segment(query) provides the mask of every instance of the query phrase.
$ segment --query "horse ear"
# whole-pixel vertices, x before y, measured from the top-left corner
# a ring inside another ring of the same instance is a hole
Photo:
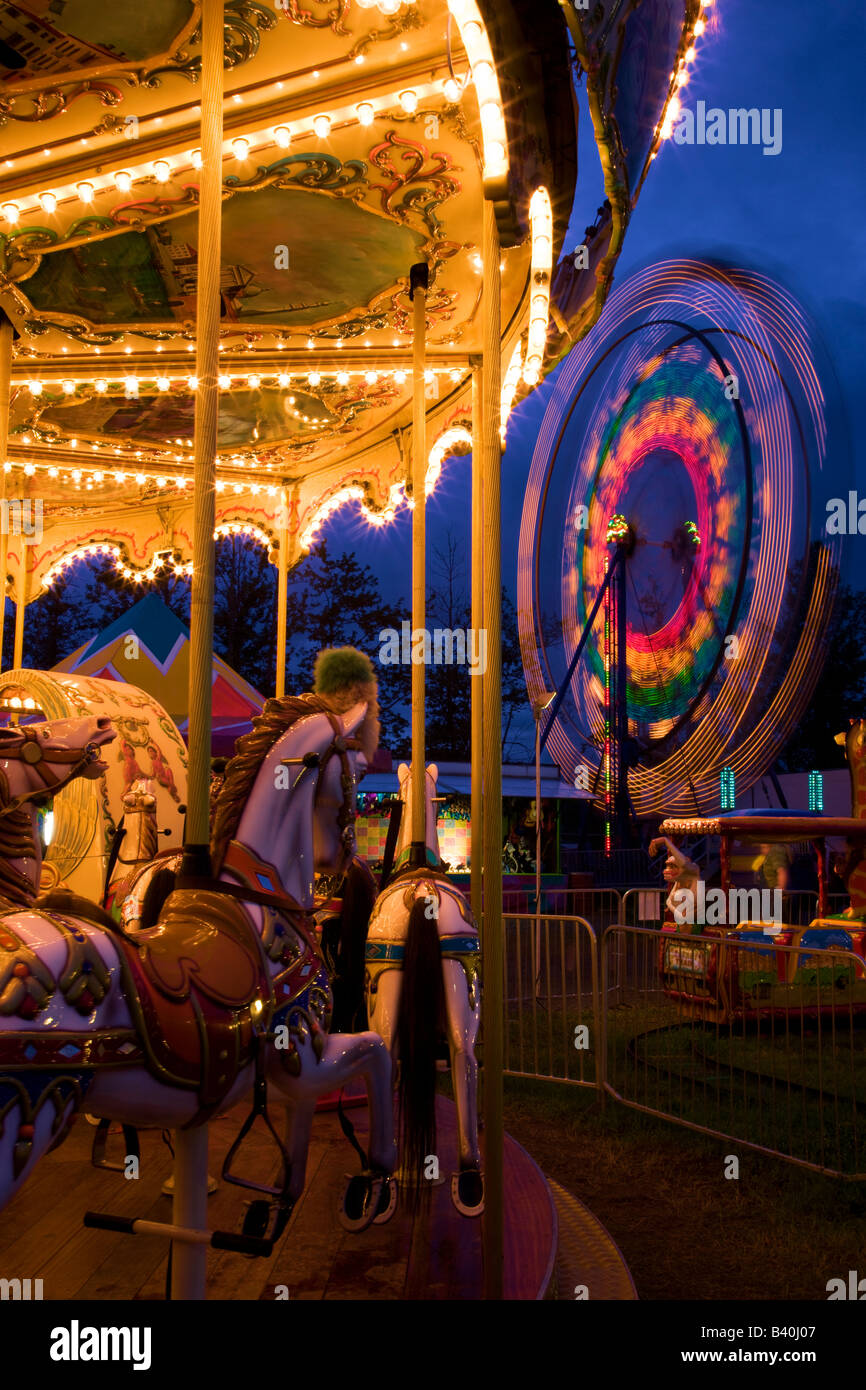
[[[427,767],[427,772],[435,784],[438,782],[438,776],[439,774],[438,765],[432,764]]]
[[[352,736],[360,726],[366,716],[368,708],[368,702],[361,702],[344,712],[340,717],[342,720],[344,736]]]
[[[841,732],[834,737],[834,741],[837,745],[841,746],[845,746],[847,742],[847,735],[845,732]]]
[[[398,782],[401,786],[406,781],[410,774],[410,766],[404,762],[398,766],[397,774],[398,776]]]

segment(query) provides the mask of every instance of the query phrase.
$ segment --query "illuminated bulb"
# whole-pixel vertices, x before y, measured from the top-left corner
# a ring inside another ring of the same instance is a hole
[[[365,378],[368,385],[373,385],[377,383],[378,379],[378,374],[374,371],[368,371]]]
[[[374,108],[370,102],[362,102],[357,108],[357,112],[359,123],[363,126],[368,126],[373,123],[375,116]]]
[[[82,181],[76,185],[77,192],[81,201],[87,204],[92,202],[94,194],[94,185],[88,181]]]
[[[274,135],[277,145],[283,148],[287,148],[290,144],[291,140],[291,133],[287,126],[282,125],[275,128]]]
[[[166,477],[157,477],[156,481],[158,488],[164,488],[166,485]]]
[[[349,384],[349,373],[342,371],[337,374],[337,383],[344,386]]]
[[[376,7],[377,0],[357,0],[358,7],[361,9],[371,9]]]
[[[138,472],[135,476],[135,480],[138,485],[143,486],[146,482],[146,475]]]
[[[139,385],[138,378],[134,376],[130,376],[125,379],[124,385],[126,391],[133,394],[137,394]]]
[[[3,204],[2,209],[3,214],[7,221],[11,224],[17,223],[19,215],[19,210],[16,204],[8,202]]]
[[[411,114],[417,110],[418,106],[418,97],[416,92],[410,89],[400,93],[399,98],[400,103],[404,111]]]
[[[187,380],[187,384],[189,389],[193,391],[197,390],[198,386],[198,379],[194,376],[190,376]]]
[[[231,377],[229,376],[221,375],[218,379],[220,389],[227,390],[231,387]]]
[[[167,161],[163,160],[159,160],[154,163],[154,174],[158,182],[163,183],[167,183],[171,175],[171,168]]]
[[[31,476],[35,473],[35,466],[31,463],[27,463],[24,467],[24,471],[26,475]]]
[[[113,473],[113,478],[117,483],[122,484],[126,479],[126,474],[121,471],[117,471]]]
[[[308,374],[308,380],[311,386],[318,386],[321,381],[321,375],[318,371],[313,371]]]
[[[106,392],[108,383],[105,379],[97,379],[94,383],[94,388],[96,392],[101,394]]]
[[[700,18],[696,21],[694,28],[694,36],[701,36],[705,31],[706,27],[706,23],[704,19]]]
[[[258,389],[262,379],[256,374],[252,374],[247,377],[247,382],[249,387],[254,390]]]
[[[331,118],[326,114],[319,114],[314,117],[313,124],[313,128],[316,135],[319,139],[327,139],[330,133],[331,127]]]
[[[44,192],[39,194],[39,202],[45,212],[50,214],[55,211],[57,204],[57,197],[51,192]]]
[[[685,53],[685,60],[687,63],[695,60],[696,54],[696,49],[693,44]]]
[[[459,84],[452,78],[447,78],[443,85],[443,92],[447,100],[452,103],[455,103],[460,99],[461,91]]]
[[[65,394],[70,395],[74,393],[75,389],[75,381],[67,380],[63,382],[63,390]]]
[[[676,80],[678,88],[681,88],[688,84],[689,78],[689,74],[684,71],[680,72]]]
[[[249,152],[249,141],[243,137],[238,137],[232,140],[232,150],[236,158],[242,162],[248,158]]]
[[[202,155],[200,149],[196,149],[191,152],[190,160],[194,168],[198,169],[202,169]]]
[[[392,16],[397,14],[401,6],[402,0],[378,0],[378,6],[381,13],[385,16]]]
[[[402,370],[399,370],[394,372],[394,381],[398,384],[404,384],[406,380],[406,372]]]
[[[94,482],[99,483],[103,481],[104,474],[100,471],[96,471],[92,474]]]
[[[127,171],[119,171],[114,176],[115,185],[119,192],[126,192],[130,191],[132,184],[132,179],[131,174]]]
[[[41,395],[43,388],[42,382],[34,380],[29,383],[29,390],[31,395],[35,397]]]
[[[156,382],[158,390],[162,392],[169,390],[170,386],[170,382],[168,378],[162,376],[157,378]]]
[[[290,384],[290,375],[284,372],[278,375],[278,383],[280,387],[287,388]]]

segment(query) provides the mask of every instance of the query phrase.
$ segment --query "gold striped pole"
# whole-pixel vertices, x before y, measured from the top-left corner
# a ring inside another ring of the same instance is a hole
[[[189,705],[189,761],[183,874],[209,874],[209,800],[211,745],[214,576],[215,566],[215,463],[218,421],[218,355],[220,312],[223,96],[224,0],[202,0],[201,168],[198,225],[198,269],[196,319],[196,369],[193,555],[191,591]],[[173,1224],[199,1230],[207,1225],[207,1125],[175,1132]],[[173,1252],[171,1299],[175,1300],[205,1299],[207,1247],[179,1244]]]
[[[286,656],[287,616],[287,589],[289,536],[288,527],[288,511],[285,489],[282,488],[279,521],[279,533],[277,613],[276,681],[275,692],[277,699],[285,694]]]
[[[8,432],[11,386],[11,368],[13,337],[13,326],[7,316],[0,311],[0,504],[6,501],[6,474],[4,466],[7,460]],[[3,524],[0,533],[0,671],[3,665],[2,659],[5,619],[6,582],[8,547],[8,518],[5,507],[1,507]]]
[[[412,677],[411,682],[412,716],[411,720],[412,742],[411,776],[412,802],[411,842],[413,862],[426,863],[425,662],[415,660],[415,633],[422,633],[426,626],[426,477],[427,467],[425,373],[426,351],[426,306],[429,272],[426,264],[420,263],[410,269],[410,295],[413,305],[413,406],[412,473],[413,509],[412,540]]]
[[[476,635],[484,629],[483,600],[483,555],[482,422],[483,387],[481,358],[474,358],[472,364],[472,432],[471,523],[471,623]],[[483,693],[481,676],[473,675],[471,683],[471,741],[470,814],[471,820],[470,865],[471,877],[470,898],[473,915],[479,924],[482,919],[483,804]]]
[[[481,447],[483,503],[483,603],[487,645],[487,668],[483,678],[483,926],[482,930],[485,1148],[485,1213],[483,1219],[484,1298],[501,1300],[503,1292],[503,1078],[504,951],[502,913],[501,609],[501,448],[499,426],[501,399],[501,349],[500,248],[493,204],[485,199],[483,206],[482,260],[483,290],[482,324],[483,358],[483,397]]]

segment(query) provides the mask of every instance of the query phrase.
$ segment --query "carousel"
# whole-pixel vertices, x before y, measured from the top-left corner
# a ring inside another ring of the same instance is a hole
[[[343,1242],[375,1240],[405,1277],[380,1296],[544,1297],[555,1279],[556,1216],[544,1176],[503,1131],[503,1034],[500,469],[510,413],[601,316],[631,216],[706,30],[712,0],[649,0],[625,13],[615,0],[316,0],[153,0],[147,9],[23,0],[0,15],[0,566],[15,613],[12,669],[0,677],[0,734],[0,1199],[26,1211],[31,1172],[79,1111],[131,1134],[172,1130],[173,1212],[112,1189],[79,1236],[96,1241],[108,1231],[172,1245],[170,1297],[238,1296],[228,1274],[208,1284],[208,1250],[260,1256],[279,1289],[281,1239],[312,1242],[338,1209]],[[425,767],[424,661],[412,664],[412,768],[401,769],[402,822],[390,880],[372,886],[361,971],[367,1015],[358,1028],[332,988],[313,875],[364,876],[354,846],[355,786],[376,749],[376,679],[369,659],[349,650],[322,656],[313,692],[286,691],[287,578],[336,509],[354,505],[375,528],[412,509],[412,631],[425,631],[425,503],[444,467],[472,468],[472,627],[487,631],[488,669],[472,682],[471,816],[476,845],[466,897],[443,874],[436,833],[435,782]],[[137,601],[161,571],[191,579],[188,751],[170,715],[134,684],[23,667],[27,606],[78,558],[107,555]],[[278,571],[276,691],[221,778],[211,779],[214,539],[235,532],[259,542]],[[351,1179],[310,1138],[328,1100],[359,1077],[370,1106],[357,1128],[337,1110],[361,1163]],[[575,236],[578,111],[591,122],[605,199]],[[435,1268],[394,1252],[414,1223],[436,1222],[460,1224],[459,1256]],[[226,1138],[225,1183],[254,1193],[238,1233],[236,1205],[209,1209],[208,1133]],[[454,1146],[453,1175],[421,1217],[422,1171],[435,1153],[436,1125]],[[280,1159],[278,1179],[251,1178],[240,1152],[256,1119]],[[443,1009],[456,1106],[432,1095],[437,1002]],[[406,1134],[398,1157],[392,1106],[392,1051]],[[340,1297],[359,1275],[345,1255]]]

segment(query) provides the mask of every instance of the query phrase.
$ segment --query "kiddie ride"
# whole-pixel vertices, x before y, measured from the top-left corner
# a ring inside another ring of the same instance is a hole
[[[851,775],[854,816],[830,818],[816,813],[775,810],[729,813],[710,818],[668,819],[660,827],[661,838],[651,842],[650,854],[668,849],[664,878],[670,886],[659,952],[659,971],[663,992],[688,1015],[724,1023],[781,1016],[814,1017],[866,1011],[866,723],[862,718],[836,740],[845,745]],[[732,886],[732,850],[735,843],[745,846],[790,844],[808,841],[816,853],[818,874],[818,916],[804,928],[769,919],[762,900],[761,916],[740,918],[732,929],[740,905],[753,905],[758,893]],[[698,868],[679,848],[680,840],[707,836],[720,838],[721,890],[700,883]],[[843,913],[827,914],[827,838],[844,837],[848,846],[841,872],[851,903]]]

